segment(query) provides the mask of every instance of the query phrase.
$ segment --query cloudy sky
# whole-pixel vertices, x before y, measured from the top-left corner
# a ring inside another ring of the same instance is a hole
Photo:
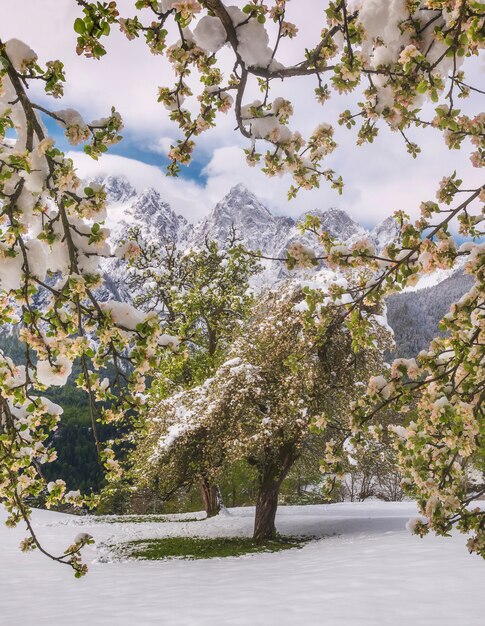
[[[117,31],[107,41],[108,53],[100,62],[79,57],[75,54],[76,36],[71,25],[80,12],[74,0],[0,0],[0,37],[3,41],[14,37],[24,40],[36,51],[41,62],[59,58],[66,64],[67,83],[63,100],[55,102],[34,91],[35,99],[54,110],[69,107],[78,109],[87,120],[103,117],[114,104],[125,121],[124,140],[97,163],[80,152],[71,150],[63,140],[62,131],[50,123],[49,128],[61,148],[69,150],[81,175],[106,174],[126,174],[139,191],[149,185],[157,188],[174,208],[192,221],[199,219],[235,184],[243,182],[275,212],[295,216],[307,210],[335,206],[345,209],[362,224],[373,225],[399,208],[415,216],[421,200],[433,198],[441,177],[455,170],[471,185],[479,183],[479,172],[470,166],[467,149],[460,153],[448,151],[439,135],[432,130],[412,135],[422,146],[422,153],[416,160],[406,153],[400,136],[383,128],[373,146],[355,147],[355,133],[337,127],[336,137],[339,147],[326,163],[345,178],[344,194],[340,197],[323,183],[321,189],[302,193],[294,200],[287,202],[286,193],[292,181],[287,177],[268,179],[255,169],[247,167],[242,149],[245,140],[234,130],[235,122],[231,112],[223,117],[218,127],[200,137],[193,164],[177,179],[167,178],[163,172],[167,161],[164,154],[171,142],[179,136],[165,109],[157,101],[157,87],[172,84],[173,77],[166,60],[151,55],[142,41],[128,41]],[[333,122],[340,111],[352,105],[352,100],[336,97],[322,108],[312,100],[314,84],[311,79],[300,78],[278,86],[278,94],[294,100],[295,112],[292,127],[305,134],[320,122]],[[295,46],[280,49],[277,59],[285,64],[297,60],[302,50],[313,45],[322,26],[326,0],[305,0],[305,15],[301,11],[301,0],[289,3],[292,14],[288,17],[300,27]],[[483,57],[469,68],[476,77],[483,76]],[[129,15],[133,0],[119,0],[122,14]],[[231,4],[246,4],[232,0]]]

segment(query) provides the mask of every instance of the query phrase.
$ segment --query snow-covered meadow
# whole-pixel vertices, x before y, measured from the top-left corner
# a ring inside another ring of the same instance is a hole
[[[279,507],[276,525],[282,534],[305,534],[319,538],[300,549],[242,557],[193,561],[177,560],[158,562],[113,560],[106,546],[134,539],[180,535],[199,536],[246,536],[251,534],[254,509],[234,509],[211,520],[192,522],[177,521],[161,523],[112,523],[43,511],[34,511],[34,524],[39,536],[48,547],[61,550],[80,532],[88,532],[96,538],[96,545],[85,549],[91,572],[83,579],[76,580],[69,569],[49,561],[37,553],[27,555],[18,551],[18,543],[24,535],[21,528],[12,530],[0,525],[0,625],[5,626],[63,626],[67,625],[116,626],[220,626],[321,626],[479,626],[485,622],[485,568],[482,558],[466,552],[463,535],[448,539],[411,536],[405,528],[407,520],[417,514],[413,503],[366,502],[298,507]]]

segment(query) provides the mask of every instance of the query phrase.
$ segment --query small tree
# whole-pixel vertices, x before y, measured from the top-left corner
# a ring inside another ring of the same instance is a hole
[[[132,260],[128,283],[136,295],[134,303],[148,310],[160,310],[165,319],[165,330],[181,338],[187,349],[164,355],[151,389],[151,406],[177,391],[188,389],[201,383],[215,371],[235,331],[245,318],[253,301],[253,293],[249,285],[250,278],[259,271],[259,265],[253,257],[246,255],[244,249],[238,245],[234,232],[221,248],[215,241],[206,241],[204,248],[181,252],[172,242],[144,244],[137,229],[131,232],[130,243],[140,249],[140,253]],[[196,450],[180,451],[177,457],[179,463],[173,464],[165,477],[160,477],[159,488],[166,489],[165,497],[173,495],[174,491],[190,485],[196,474],[202,500],[208,517],[215,515],[220,511],[220,496],[218,487],[211,479],[210,471],[199,462],[198,471],[194,472],[194,461],[201,458],[201,450],[209,445],[202,435]]]
[[[180,455],[196,460],[196,472],[202,463],[214,474],[218,473],[225,462],[243,458],[256,469],[259,484],[253,539],[259,544],[275,535],[275,520],[280,486],[301,453],[303,441],[309,436],[311,424],[315,421],[326,426],[325,438],[327,450],[334,445],[333,434],[348,426],[350,416],[348,410],[349,399],[357,397],[358,389],[357,382],[366,380],[370,372],[377,373],[382,366],[381,351],[384,346],[386,333],[368,314],[379,342],[372,347],[354,350],[352,336],[342,324],[339,308],[331,305],[319,306],[307,307],[306,294],[300,287],[288,287],[277,293],[272,292],[262,297],[228,353],[230,357],[204,385],[163,401],[153,409],[148,457],[154,462],[167,460],[191,471]],[[161,429],[160,414],[166,415]]]
[[[403,478],[397,464],[396,454],[389,442],[386,444],[379,441],[373,441],[348,452],[348,464],[342,484],[342,495],[345,500],[356,501],[363,501],[371,497],[377,498],[387,501],[402,501],[405,495],[401,484]]]
[[[171,390],[201,382],[213,372],[236,329],[246,315],[253,301],[253,292],[250,286],[250,278],[262,269],[255,257],[247,255],[245,250],[239,243],[234,230],[221,246],[215,241],[206,240],[204,247],[181,251],[172,241],[143,243],[139,229],[131,230],[127,246],[136,248],[138,254],[131,259],[126,283],[134,294],[134,305],[146,311],[157,311],[162,315],[166,332],[176,335],[187,348],[186,352],[179,352],[177,357],[167,352],[166,359],[167,370],[162,366],[158,379],[172,382]]]
[[[205,424],[197,424],[198,416],[205,405],[205,384],[181,392],[154,402],[150,407],[144,431],[138,439],[137,445],[131,459],[131,475],[137,490],[152,489],[156,487],[162,499],[167,500],[182,491],[190,489],[194,485],[198,483],[202,501],[208,517],[212,517],[219,512],[220,504],[216,482],[224,460],[222,448],[216,436]],[[186,431],[190,423],[190,436]]]

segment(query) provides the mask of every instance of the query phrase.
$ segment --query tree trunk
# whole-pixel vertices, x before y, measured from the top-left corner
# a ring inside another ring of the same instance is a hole
[[[272,538],[276,535],[275,519],[278,503],[278,498],[280,486],[299,455],[296,451],[296,442],[288,442],[279,449],[278,460],[265,466],[263,471],[260,470],[259,488],[256,506],[254,531],[253,536],[253,541],[259,545]]]
[[[212,484],[206,479],[201,479],[199,483],[200,492],[206,513],[208,518],[218,515],[220,511],[220,502],[219,493],[218,489],[216,485]]]
[[[255,521],[253,539],[256,544],[261,544],[275,536],[276,532],[275,519],[278,503],[278,497],[281,481],[277,480],[272,480],[261,486],[259,492],[256,506]]]

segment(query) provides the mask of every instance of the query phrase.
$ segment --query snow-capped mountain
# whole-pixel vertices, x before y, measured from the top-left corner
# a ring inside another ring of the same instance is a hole
[[[289,230],[294,226],[294,222],[291,218],[276,216],[271,213],[254,194],[243,185],[239,184],[232,188],[229,192],[214,208],[209,215],[196,225],[190,242],[191,246],[202,247],[207,239],[216,241],[222,244],[230,237],[233,230],[247,248],[253,250],[261,250],[264,254],[273,255],[278,247],[282,244]]]
[[[94,178],[92,182],[100,184],[103,184],[106,192],[108,205],[124,203],[136,196],[136,190],[130,183],[126,177],[120,176],[108,176],[104,178],[99,177]]]
[[[108,205],[108,216],[107,223],[111,230],[111,241],[115,244],[126,238],[131,228],[138,227],[143,240],[147,242],[174,242],[183,247],[188,247],[188,240],[192,237],[193,227],[184,217],[175,213],[168,203],[164,202],[159,192],[152,188],[148,188],[136,195],[136,190],[122,177],[110,177],[103,182],[107,191]],[[110,294],[118,300],[128,300],[134,295],[129,293],[126,284],[126,267],[123,261],[113,258],[105,261],[103,265],[104,273],[104,284],[100,295],[101,299],[108,299]]]
[[[283,258],[290,243],[299,241],[318,251],[318,242],[312,234],[302,235],[298,226],[306,218],[307,212],[297,220],[272,214],[256,196],[242,185],[237,185],[216,205],[210,214],[193,227],[184,217],[176,214],[156,190],[149,188],[138,194],[125,178],[111,176],[103,180],[108,196],[108,224],[112,230],[112,242],[118,242],[126,237],[131,226],[139,226],[143,239],[152,242],[176,242],[181,250],[204,246],[206,239],[217,240],[222,246],[234,228],[241,243],[250,249],[259,250],[267,257]],[[396,337],[396,354],[400,356],[412,356],[425,347],[438,330],[438,323],[451,304],[470,289],[474,279],[459,270],[439,270],[422,278],[417,285],[387,299],[389,324],[394,328]],[[314,210],[309,213],[319,217],[323,228],[340,241],[350,243],[362,237],[369,237],[379,251],[397,237],[398,226],[393,218],[388,218],[369,231],[353,220],[345,211],[332,208],[327,210]],[[133,296],[126,283],[126,263],[114,258],[104,262],[104,285],[96,293],[101,300],[112,298],[119,301],[130,301]],[[291,275],[282,262],[266,260],[261,273],[256,276],[254,287],[258,289],[273,285],[279,280]],[[314,277],[314,269],[309,269],[308,274]]]
[[[162,242],[166,241],[175,242],[183,249],[203,247],[207,240],[214,240],[223,246],[233,234],[247,249],[261,251],[263,255],[278,259],[284,258],[290,244],[297,241],[313,248],[318,253],[323,251],[316,237],[311,234],[302,234],[299,227],[309,214],[317,216],[320,220],[323,229],[338,240],[350,243],[366,235],[372,238],[378,246],[381,238],[387,243],[393,222],[386,221],[380,230],[370,233],[348,215],[345,211],[335,208],[324,210],[316,209],[303,214],[297,220],[284,216],[275,215],[249,190],[243,184],[235,185],[210,213],[193,227],[184,217],[175,214],[158,192],[150,188],[137,195],[126,179],[110,177],[104,181],[108,197],[108,224],[112,230],[112,241],[118,241],[126,237],[129,228],[135,225],[140,228],[143,239],[147,241]],[[264,261],[264,270],[256,280],[258,287],[269,285],[289,274],[280,261]],[[125,275],[118,261],[109,261],[105,268],[112,280],[121,283],[118,288],[124,293],[123,286]]]
[[[323,230],[340,241],[351,243],[361,237],[369,236],[379,249],[395,238],[398,226],[392,218],[388,218],[373,230],[368,231],[355,221],[344,211],[336,208],[312,210],[301,215],[297,220],[284,216],[275,215],[249,190],[242,184],[235,185],[207,216],[194,226],[183,217],[176,214],[156,190],[149,188],[138,194],[125,178],[111,176],[103,181],[106,187],[108,199],[108,225],[112,228],[114,241],[124,237],[131,226],[137,225],[141,230],[143,237],[151,241],[175,241],[183,248],[204,246],[206,240],[214,240],[223,245],[234,232],[243,245],[249,249],[261,251],[264,255],[280,258],[291,243],[298,240],[313,246],[319,246],[312,234],[302,236],[299,227],[308,214],[319,216]]]
[[[299,227],[309,214],[319,217],[323,229],[332,236],[346,242],[351,242],[369,233],[344,211],[334,208],[326,210],[313,210],[303,214],[296,220],[289,217],[274,215],[268,209],[256,196],[243,185],[239,184],[232,188],[229,192],[214,208],[210,214],[195,226],[193,235],[189,240],[189,245],[202,246],[206,239],[216,240],[222,245],[234,229],[240,241],[250,250],[259,250],[265,255],[277,258],[283,257],[288,246],[296,240],[319,249],[318,240],[311,234],[302,235]]]
[[[373,230],[370,233],[370,238],[373,242],[377,250],[382,250],[387,245],[397,239],[399,232],[399,223],[392,217],[388,217],[382,222],[375,226]]]
[[[327,232],[331,236],[345,242],[349,242],[368,234],[366,230],[352,219],[345,211],[335,208],[331,208],[325,211],[317,211],[309,212],[320,217],[322,230]]]
[[[148,188],[134,198],[133,204],[127,209],[124,227],[136,225],[140,227],[142,236],[146,239],[157,239],[161,241],[173,241],[181,244],[187,241],[192,232],[192,227],[183,216],[175,214],[170,205],[162,200],[160,193],[152,188]]]
[[[242,184],[233,187],[203,220],[193,227],[184,217],[177,215],[155,189],[147,189],[138,195],[125,178],[110,177],[104,180],[109,200],[108,223],[113,230],[113,241],[123,239],[131,226],[138,225],[145,240],[155,242],[172,241],[183,249],[203,246],[206,240],[215,240],[222,246],[234,229],[239,240],[248,249],[259,250],[267,257],[282,258],[291,242],[298,241],[319,251],[318,240],[311,234],[302,235],[298,226],[306,219],[307,212],[298,219],[274,215],[257,197]],[[439,320],[453,302],[470,288],[472,279],[459,272],[439,271],[422,279],[422,283],[407,292],[388,298],[389,322],[396,331],[396,354],[409,356],[426,346],[430,339],[437,331]],[[367,230],[351,218],[346,212],[336,208],[325,210],[313,210],[308,213],[319,217],[322,227],[333,237],[348,244],[364,237],[370,238],[378,251],[397,238],[398,225],[391,216],[371,230]],[[111,296],[118,300],[132,297],[126,286],[126,269],[123,262],[111,260],[106,263],[103,297]],[[264,271],[256,277],[255,288],[261,288],[272,285],[289,274],[284,265],[277,261],[264,261]]]

